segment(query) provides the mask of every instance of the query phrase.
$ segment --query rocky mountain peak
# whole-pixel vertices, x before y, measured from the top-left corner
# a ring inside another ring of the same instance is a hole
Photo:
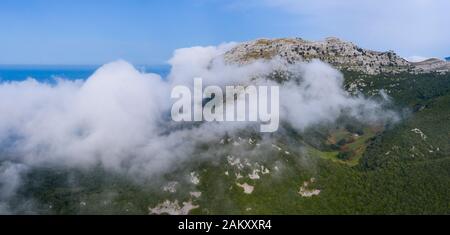
[[[364,49],[350,42],[345,41],[335,37],[328,37],[321,41],[310,41],[299,38],[261,39],[242,43],[233,48],[224,55],[226,61],[232,63],[245,64],[260,59],[271,59],[277,57],[284,59],[289,63],[293,63],[301,61],[310,61],[313,59],[319,59],[331,64],[339,69],[360,72],[368,74],[411,72],[417,73],[434,71],[437,68],[442,68],[443,65],[436,66],[432,65],[418,66],[414,63],[409,62],[402,58],[392,51],[380,52]]]

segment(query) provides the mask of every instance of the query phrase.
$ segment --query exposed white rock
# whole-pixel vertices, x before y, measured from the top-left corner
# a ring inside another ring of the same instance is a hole
[[[263,175],[270,174],[270,170],[269,169],[264,167],[265,166],[261,166],[261,172]]]
[[[315,178],[311,178],[309,181],[305,181],[301,187],[298,193],[303,197],[310,197],[319,195],[321,192],[321,190],[315,189],[308,189],[309,185],[315,182]]]
[[[197,198],[201,197],[202,193],[203,192],[190,192],[190,195],[193,197]]]
[[[244,193],[247,194],[252,194],[254,190],[254,186],[252,186],[246,183],[242,184],[236,183],[237,185],[238,186],[244,189]]]
[[[411,130],[413,132],[420,135],[423,140],[425,141],[427,138],[427,137],[420,129],[416,128],[415,128]]]
[[[201,182],[200,181],[198,173],[194,172],[191,172],[190,175],[190,180],[192,184],[197,185]]]
[[[183,204],[182,208],[179,204],[178,200],[176,200],[172,202],[168,200],[167,200],[153,208],[149,208],[150,214],[154,214],[159,215],[163,214],[174,215],[185,215],[189,214],[190,211],[199,207],[200,206],[194,205],[193,205],[192,201],[185,202],[181,203]]]
[[[260,174],[260,170],[258,169],[254,169],[252,173],[250,175],[249,173],[249,178],[253,180],[258,180],[260,179],[259,172]]]

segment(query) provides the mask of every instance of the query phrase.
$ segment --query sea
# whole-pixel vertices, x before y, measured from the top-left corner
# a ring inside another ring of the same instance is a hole
[[[38,81],[51,83],[55,81],[59,78],[70,80],[84,80],[88,78],[101,66],[93,65],[0,65],[0,83],[16,81],[23,81],[32,78]],[[164,78],[170,73],[170,65],[140,65],[134,67],[142,72],[149,73],[154,73],[158,74]]]

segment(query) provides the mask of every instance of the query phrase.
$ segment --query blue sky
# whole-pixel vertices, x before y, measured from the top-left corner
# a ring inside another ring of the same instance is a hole
[[[394,1],[382,0],[242,0],[157,0],[151,1],[133,0],[3,0],[0,3],[0,64],[101,64],[118,59],[124,59],[136,64],[161,64],[168,60],[175,49],[200,45],[216,45],[224,42],[250,40],[263,37],[298,37],[315,40],[328,36],[337,36],[367,48],[379,50],[394,50],[403,56],[445,57],[450,55],[450,13],[450,0],[398,0]]]

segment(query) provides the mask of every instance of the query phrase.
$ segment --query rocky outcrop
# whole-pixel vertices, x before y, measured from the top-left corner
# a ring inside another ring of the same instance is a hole
[[[437,72],[444,73],[450,71],[450,62],[435,58],[432,58],[424,61],[413,63],[412,64],[418,69],[422,72]]]
[[[271,59],[277,57],[284,59],[289,63],[293,63],[301,61],[309,61],[313,59],[319,59],[331,64],[339,69],[360,72],[370,74],[411,72],[415,73],[436,71],[434,70],[443,67],[440,65],[429,65],[419,66],[402,58],[392,51],[384,52],[379,52],[361,48],[351,42],[347,42],[333,37],[329,37],[322,41],[309,41],[299,38],[265,39],[260,39],[239,44],[224,55],[226,61],[231,63],[246,64],[258,59]]]

